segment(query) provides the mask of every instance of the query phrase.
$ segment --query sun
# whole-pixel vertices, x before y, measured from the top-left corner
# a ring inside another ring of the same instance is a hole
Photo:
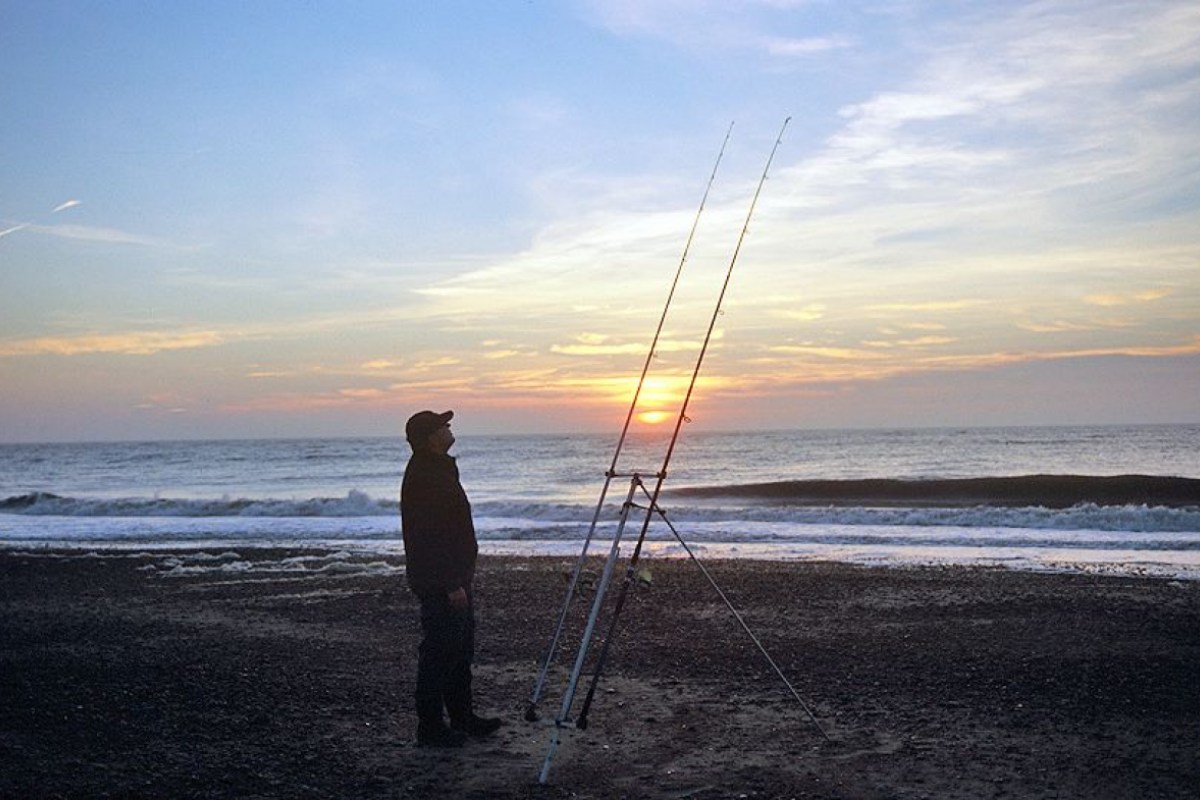
[[[656,425],[666,421],[671,417],[671,414],[665,411],[646,411],[638,414],[637,417],[640,422],[651,425]]]

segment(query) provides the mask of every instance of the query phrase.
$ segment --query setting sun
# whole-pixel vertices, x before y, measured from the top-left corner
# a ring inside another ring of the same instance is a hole
[[[654,425],[659,424],[671,418],[672,415],[668,412],[662,411],[648,411],[642,412],[637,415],[638,420],[646,424]]]

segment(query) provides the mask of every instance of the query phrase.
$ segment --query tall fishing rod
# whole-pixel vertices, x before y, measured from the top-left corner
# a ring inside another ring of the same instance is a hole
[[[722,143],[688,235],[641,372],[608,468],[592,520],[567,588],[566,594],[554,632],[525,713],[526,721],[535,721],[537,717],[536,709],[558,646],[586,559],[613,478],[617,476],[617,466],[653,359],[703,212],[733,129],[731,121]]]
[[[617,633],[619,617],[636,573],[636,569],[652,517],[651,510],[657,508],[662,487],[684,422],[688,420],[686,413],[714,330],[746,235],[765,181],[790,119],[784,120],[763,170],[732,256],[692,373],[687,391],[680,407],[673,432],[649,499],[650,507],[645,515],[641,529],[627,567],[625,580],[617,597],[611,617],[608,631],[598,656],[589,688],[576,723],[577,728],[586,729],[589,711],[613,641]]]

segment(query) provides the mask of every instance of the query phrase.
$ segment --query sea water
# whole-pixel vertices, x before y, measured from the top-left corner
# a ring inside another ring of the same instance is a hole
[[[1092,476],[1140,475],[1200,478],[1200,425],[1039,427],[749,432],[706,432],[684,427],[664,478],[659,513],[650,513],[648,553],[655,557],[677,556],[835,560],[872,564],[970,564],[1200,577],[1200,502],[1108,504],[1084,501],[1067,507],[1015,506],[990,501],[881,504],[771,502],[734,492],[704,499],[671,493],[682,487],[725,487],[777,481],[886,478],[913,481],[1054,474]],[[409,450],[402,438],[319,439],[0,445],[0,546],[159,550],[183,547],[327,547],[392,555],[400,553],[397,490]],[[606,548],[618,532],[622,503],[633,484],[635,501],[644,510],[661,471],[670,431],[632,434],[623,444],[612,478],[615,434],[462,436],[454,447],[484,553],[577,554],[590,534],[594,547]],[[626,549],[641,528],[637,517],[624,538]]]

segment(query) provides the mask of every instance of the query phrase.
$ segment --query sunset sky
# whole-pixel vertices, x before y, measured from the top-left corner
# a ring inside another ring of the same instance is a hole
[[[0,4],[0,442],[397,434],[413,410],[454,408],[459,434],[618,428],[723,138],[734,123],[639,410],[675,412],[762,171],[784,119],[791,116],[738,259],[689,416],[706,429],[1098,423],[1200,422],[1200,3],[1142,0],[941,3],[916,0],[593,0],[461,2],[104,2],[21,0]]]

